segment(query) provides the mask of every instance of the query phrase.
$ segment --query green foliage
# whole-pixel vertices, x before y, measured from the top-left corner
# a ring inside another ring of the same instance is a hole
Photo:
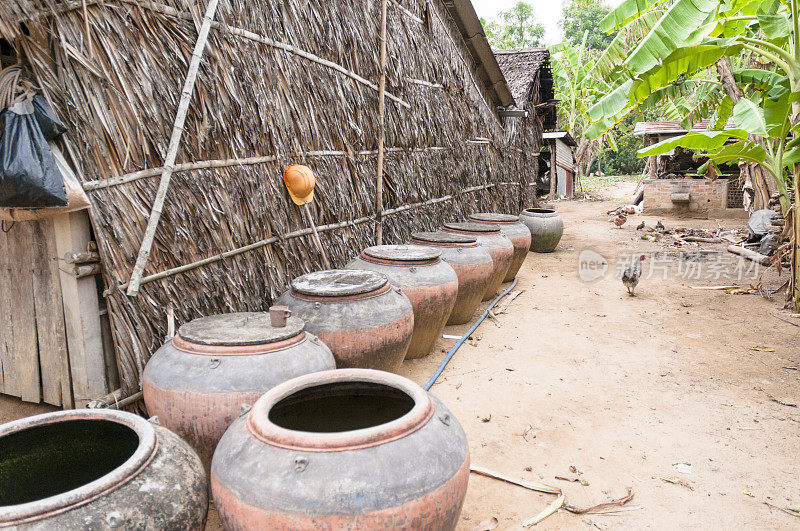
[[[614,38],[614,34],[606,34],[599,29],[600,21],[604,19],[611,9],[600,0],[572,0],[563,8],[563,17],[559,24],[564,31],[565,39],[576,46],[580,46],[584,32],[588,31],[588,37],[585,44],[587,49],[602,51],[608,48]]]
[[[481,21],[488,40],[493,49],[521,49],[542,46],[542,41],[545,31],[544,26],[536,20],[532,6],[524,1],[520,1],[508,10],[499,12],[497,19],[488,21],[482,18]]]

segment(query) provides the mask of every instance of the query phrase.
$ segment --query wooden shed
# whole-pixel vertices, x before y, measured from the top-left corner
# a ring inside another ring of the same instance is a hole
[[[545,132],[542,136],[544,145],[548,146],[550,165],[550,197],[563,197],[572,198],[574,193],[575,177],[576,173],[575,164],[574,148],[577,144],[568,131]]]
[[[334,9],[324,0],[261,2],[254,0],[89,0],[85,1],[7,0],[0,4],[1,67],[21,63],[28,79],[37,86],[69,130],[56,142],[88,197],[89,209],[3,225],[0,273],[1,309],[6,319],[0,330],[0,360],[5,374],[0,392],[68,407],[110,392],[118,399],[136,398],[144,364],[178,325],[200,316],[224,312],[265,310],[295,276],[323,267],[322,254],[312,241],[310,223],[288,197],[281,176],[288,163],[306,163],[316,172],[317,186],[311,212],[333,267],[341,266],[380,237],[384,243],[404,243],[412,231],[431,230],[476,211],[516,212],[535,203],[528,185],[537,168],[542,126],[540,90],[518,101],[508,85],[469,0],[391,0],[384,19],[380,0],[341,0]]]

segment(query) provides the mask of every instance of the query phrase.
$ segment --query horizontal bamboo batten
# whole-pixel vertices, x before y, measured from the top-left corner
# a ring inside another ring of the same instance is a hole
[[[207,258],[188,264],[150,275],[143,278],[139,284],[144,284],[162,279],[207,265],[251,251],[257,250],[270,244],[310,235],[314,232],[312,228],[306,228],[278,236],[275,236]],[[409,210],[452,200],[455,196],[450,195],[391,209],[383,210],[383,216],[391,216]],[[349,227],[354,227],[371,221],[376,222],[375,215],[316,227],[317,231],[321,233]],[[469,193],[488,189],[500,185],[510,185],[519,186],[519,183],[493,183],[474,187],[463,189],[461,193]],[[128,282],[117,287],[121,292],[128,288]],[[114,290],[110,289],[104,292],[104,297],[110,295]]]

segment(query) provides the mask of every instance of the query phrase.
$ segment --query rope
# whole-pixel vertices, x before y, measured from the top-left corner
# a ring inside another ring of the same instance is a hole
[[[37,89],[36,85],[23,76],[24,73],[21,65],[17,64],[0,70],[0,111],[4,110],[22,101],[26,100],[30,101],[36,93]]]

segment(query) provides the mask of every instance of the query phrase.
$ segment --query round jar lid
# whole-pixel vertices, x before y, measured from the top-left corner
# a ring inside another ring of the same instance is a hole
[[[383,260],[409,262],[431,261],[441,257],[441,251],[432,248],[415,245],[381,245],[366,248],[363,253],[369,257]]]
[[[363,270],[325,270],[310,273],[294,279],[291,284],[293,290],[304,295],[322,297],[339,297],[361,295],[374,291],[388,284],[388,279],[384,274],[376,272]]]
[[[499,229],[489,224],[468,221],[466,222],[462,222],[448,223],[442,226],[446,229],[474,233],[499,233]]]
[[[288,317],[286,327],[272,327],[269,312],[241,312],[215,315],[199,318],[181,326],[178,331],[178,335],[185,340],[195,344],[215,346],[242,346],[267,344],[289,339],[298,335],[303,331],[305,324],[303,320],[297,317]]]
[[[418,232],[412,234],[412,239],[424,242],[440,244],[470,244],[477,243],[477,239],[475,237],[464,234],[451,233],[440,231],[434,232]]]
[[[474,220],[479,222],[502,223],[519,223],[519,219],[518,216],[514,215],[498,213],[482,212],[484,213],[476,213],[469,216],[470,220]]]

